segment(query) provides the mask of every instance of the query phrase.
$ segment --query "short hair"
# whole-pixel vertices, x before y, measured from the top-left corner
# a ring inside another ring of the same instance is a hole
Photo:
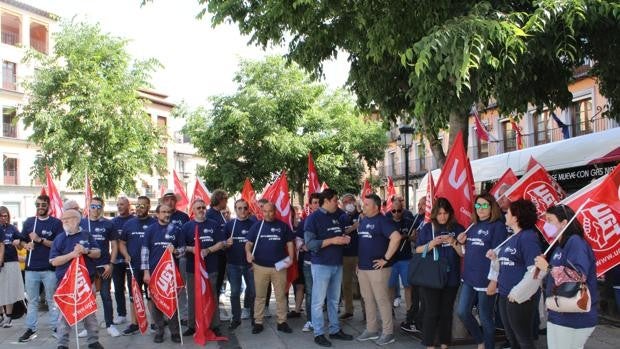
[[[78,210],[72,209],[68,210],[63,212],[63,216],[66,215],[77,215],[78,220],[82,218],[82,215]]]
[[[71,200],[68,200],[63,203],[63,211],[74,209],[75,210],[79,210],[79,205],[76,200]]]
[[[511,214],[516,217],[518,225],[522,229],[533,229],[538,219],[538,215],[536,211],[536,207],[530,200],[520,199],[510,203],[509,208]]]
[[[444,209],[449,215],[448,221],[447,221],[446,225],[449,230],[453,228],[457,223],[455,216],[453,207],[447,198],[440,197],[435,199],[431,212],[431,219],[434,225],[438,225],[437,216],[440,209]]]
[[[365,196],[365,199],[371,199],[378,208],[382,207],[381,206],[381,199],[377,194],[373,193],[372,193]]]
[[[128,198],[125,196],[120,196],[117,198],[117,202],[120,201],[127,201],[125,202],[130,203]]]
[[[547,214],[555,215],[560,222],[564,220],[570,221],[575,216],[575,212],[568,206],[563,204],[559,204],[554,206],[550,206],[546,211]],[[572,235],[576,235],[582,238],[584,237],[584,232],[582,227],[575,218],[566,228],[563,234],[560,239],[559,243],[562,248]]]
[[[354,202],[356,199],[355,195],[354,195],[350,193],[345,193],[345,194],[341,196],[342,201],[343,200],[348,199],[352,199]]]
[[[327,188],[320,193],[319,201],[319,205],[321,206],[324,204],[325,200],[330,200],[337,196],[338,195],[336,191],[334,189],[328,188]]]
[[[43,195],[39,195],[36,199],[37,200],[43,201],[47,203],[49,206],[50,202],[50,197],[48,195],[42,194]]]
[[[234,206],[235,208],[237,204],[240,203],[246,203],[246,204],[248,203],[245,199],[241,198],[239,199],[238,199],[234,202]]]
[[[196,203],[200,202],[204,204],[206,204],[204,200],[201,198],[196,198],[191,204],[192,209],[193,207]]]
[[[168,205],[164,204],[158,204],[155,210],[156,213],[159,213],[161,208],[161,207],[165,206],[171,208],[173,208]]]
[[[475,197],[474,201],[474,205],[478,199],[482,199],[490,203],[491,213],[489,218],[489,222],[494,222],[501,218],[502,213],[500,208],[494,196],[488,193],[481,193]],[[473,223],[479,223],[480,219],[477,214],[475,207],[474,206],[472,218]]]
[[[311,193],[309,197],[309,202],[311,203],[313,199],[317,199],[319,200],[319,204],[321,204],[321,193],[315,192],[313,193]]]
[[[265,198],[262,198],[258,200],[258,204],[264,205],[264,204],[269,202],[270,201]]]
[[[218,206],[222,201],[226,199],[227,195],[227,194],[224,190],[220,189],[216,189],[212,194],[211,199],[211,206]]]
[[[148,201],[146,202],[150,204],[150,198],[147,196],[139,196],[137,199],[138,201],[141,200]]]
[[[103,205],[105,204],[102,198],[97,196],[96,197],[92,197],[91,199],[91,203],[93,201],[98,201]]]

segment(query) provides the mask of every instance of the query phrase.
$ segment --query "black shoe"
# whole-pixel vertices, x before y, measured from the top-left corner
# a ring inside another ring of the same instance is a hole
[[[290,311],[287,315],[287,318],[297,318],[301,317],[301,312],[297,312],[293,310],[294,311]]]
[[[324,335],[319,335],[314,337],[314,342],[320,346],[325,347],[331,347],[332,345],[332,344],[329,340],[328,341]]]
[[[155,323],[151,323],[150,328],[151,330],[155,331],[156,329],[156,325]]]
[[[340,315],[339,319],[341,320],[345,320],[353,317],[353,314],[351,313],[345,313],[341,315]]]
[[[157,343],[163,343],[164,341],[164,335],[163,333],[161,334],[156,334],[154,338],[154,342]]]
[[[254,324],[253,328],[252,329],[252,334],[257,334],[263,331],[264,328],[262,324]]]
[[[181,334],[185,337],[188,336],[191,336],[195,334],[195,329],[190,327],[191,328],[189,328]]]
[[[292,333],[293,331],[286,322],[284,322],[282,323],[277,325],[277,330],[286,333]]]
[[[511,347],[511,345],[509,341],[505,341],[502,345],[501,348],[504,349],[510,349]]]
[[[233,330],[237,328],[237,327],[241,325],[241,321],[237,320],[233,320],[231,322],[230,321],[229,330]]]
[[[124,331],[123,329],[122,335],[128,336],[137,333],[139,330],[139,326],[136,324],[130,324]]]
[[[420,332],[417,328],[413,322],[403,321],[400,325],[401,330],[411,333]]]
[[[70,349],[66,346],[58,346],[57,349]]]
[[[219,337],[222,336],[222,333],[219,327],[215,327],[211,329],[214,334]]]
[[[18,339],[18,342],[28,342],[33,339],[37,337],[36,331],[30,330],[32,329],[27,329],[25,333]]]
[[[349,341],[353,340],[353,336],[345,333],[341,330],[337,332],[329,335],[330,339],[335,339],[340,340]]]
[[[180,322],[182,326],[188,326],[188,320],[183,320],[183,318]]]
[[[171,337],[171,341],[175,343],[181,343],[181,338],[179,334],[172,334]]]
[[[88,348],[91,349],[104,349],[104,347],[98,342],[94,342],[96,343],[92,343],[88,345]]]

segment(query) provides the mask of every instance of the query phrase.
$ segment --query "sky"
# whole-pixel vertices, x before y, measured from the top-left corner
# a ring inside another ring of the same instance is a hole
[[[129,40],[128,51],[136,59],[156,58],[165,66],[154,74],[152,81],[155,90],[169,96],[169,100],[177,103],[183,100],[193,107],[206,105],[209,96],[231,94],[236,90],[236,85],[232,80],[241,59],[259,59],[270,54],[283,54],[287,51],[282,47],[272,47],[265,51],[258,47],[248,44],[249,37],[241,35],[235,24],[224,24],[212,28],[209,14],[199,20],[194,17],[201,9],[196,0],[156,0],[142,7],[139,0],[20,0],[20,1],[68,19],[75,17],[79,20],[94,23],[99,23],[103,31]],[[332,89],[343,86],[349,73],[345,54],[339,54],[338,59],[325,64],[325,83]]]

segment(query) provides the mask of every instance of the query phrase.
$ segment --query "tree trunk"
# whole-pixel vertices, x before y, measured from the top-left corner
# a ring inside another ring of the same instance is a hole
[[[449,118],[450,129],[449,136],[449,145],[448,149],[452,149],[453,144],[456,137],[459,131],[462,131],[463,139],[463,145],[464,143],[466,153],[467,153],[468,141],[468,133],[469,129],[468,124],[468,116],[467,111],[457,110],[450,113]]]
[[[442,167],[445,161],[445,154],[441,142],[438,137],[437,133],[430,127],[430,123],[427,117],[422,117],[421,121],[423,132],[423,134],[429,142],[431,150],[433,156],[436,160],[438,164],[438,167]]]

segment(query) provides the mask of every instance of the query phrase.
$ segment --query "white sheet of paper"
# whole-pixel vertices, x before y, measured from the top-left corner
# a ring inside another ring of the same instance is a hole
[[[291,263],[291,259],[290,256],[287,256],[287,257],[275,263],[275,267],[277,271],[279,271],[283,269],[286,269],[289,264]]]

